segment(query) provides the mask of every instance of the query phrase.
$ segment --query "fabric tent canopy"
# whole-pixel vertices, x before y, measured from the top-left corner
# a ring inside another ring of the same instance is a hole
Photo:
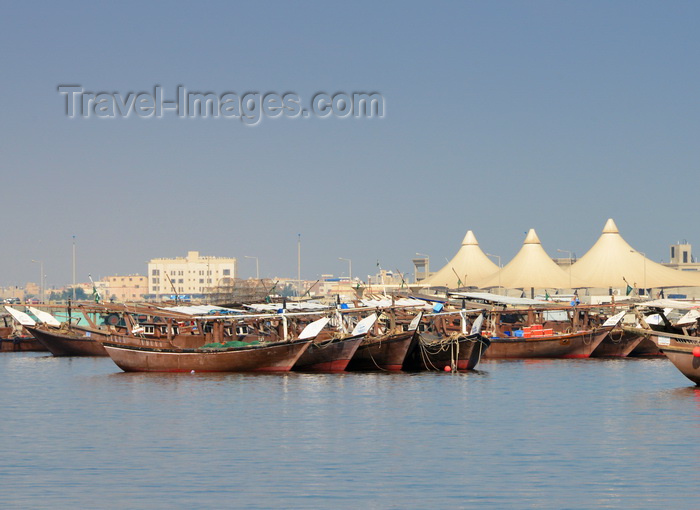
[[[498,273],[478,283],[478,287],[483,288],[502,287],[512,289],[523,289],[530,288],[545,289],[550,288],[555,289],[578,288],[583,286],[578,280],[559,267],[545,251],[534,229],[530,229],[522,247],[516,256]]]
[[[452,289],[472,285],[476,282],[497,272],[499,268],[481,250],[473,232],[469,230],[466,234],[459,250],[447,264],[434,274],[419,283],[434,286],[444,286]]]
[[[571,268],[573,277],[582,280],[587,287],[604,288],[616,288],[628,285],[643,288],[648,288],[700,286],[700,273],[680,271],[664,266],[647,258],[641,253],[633,249],[622,237],[613,219],[608,219],[600,237],[587,253],[578,260]]]

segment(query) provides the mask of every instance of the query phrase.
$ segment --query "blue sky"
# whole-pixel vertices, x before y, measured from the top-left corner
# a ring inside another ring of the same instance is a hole
[[[243,255],[259,256],[262,276],[296,276],[297,233],[302,234],[302,276],[311,279],[323,273],[347,274],[347,264],[337,257],[351,258],[355,275],[374,273],[378,259],[384,268],[410,272],[415,252],[429,253],[433,270],[455,253],[466,230],[473,229],[483,249],[508,261],[519,249],[528,229],[535,228],[550,256],[562,248],[583,255],[597,239],[607,218],[614,218],[626,240],[655,260],[668,260],[668,245],[684,238],[700,249],[696,212],[700,129],[697,4],[692,2],[567,2],[361,3],[346,4],[266,2],[128,3],[101,6],[94,3],[2,3],[0,72],[0,196],[7,228],[0,252],[0,285],[37,281],[38,268],[31,260],[43,260],[49,286],[71,281],[72,235],[77,238],[78,278],[145,272],[149,258],[185,255],[188,250],[240,259],[241,277],[254,275],[256,263]],[[383,119],[264,119],[254,127],[223,119],[66,118],[58,85],[78,84],[88,91],[129,92],[150,91],[159,84],[172,99],[179,84],[199,92],[294,92],[307,102],[316,92],[380,92],[387,101]]]

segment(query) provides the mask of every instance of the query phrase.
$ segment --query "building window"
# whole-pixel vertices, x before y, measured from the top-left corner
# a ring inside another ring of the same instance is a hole
[[[202,284],[204,283],[204,279],[199,279],[199,283]]]
[[[152,276],[159,276],[160,272],[158,269],[153,269],[152,272]]]
[[[685,251],[683,253],[683,263],[687,263],[688,261],[688,253],[689,252]]]
[[[675,247],[673,246],[671,246],[671,257],[672,259],[675,258]]]
[[[226,276],[230,276],[230,269],[224,269],[223,271],[223,275]]]

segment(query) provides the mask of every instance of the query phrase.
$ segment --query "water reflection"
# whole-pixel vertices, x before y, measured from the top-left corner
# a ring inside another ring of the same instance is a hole
[[[663,360],[547,360],[539,362],[488,360],[477,371],[460,373],[236,374],[130,374],[116,371],[112,361],[102,358],[50,358],[32,353],[0,357],[3,390],[0,394],[0,480],[0,507],[53,507],[230,508],[409,508],[477,506],[487,508],[692,508],[700,475],[695,464],[700,450],[693,441],[700,422],[700,388],[686,386],[674,367]]]

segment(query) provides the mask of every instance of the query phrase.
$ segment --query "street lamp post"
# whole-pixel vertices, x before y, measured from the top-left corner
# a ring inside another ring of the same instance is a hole
[[[44,300],[44,274],[43,261],[39,261],[35,260],[32,259],[31,263],[38,263],[40,266],[40,277],[39,281],[40,291],[40,300],[43,304]]]
[[[349,280],[352,281],[352,263],[351,259],[343,258],[344,257],[339,257],[339,260],[347,261],[349,265]]]
[[[497,258],[499,270],[498,273],[499,293],[501,292],[501,258],[499,255],[489,254],[491,253],[486,253],[487,256]]]
[[[256,263],[256,279],[258,280],[260,279],[259,274],[259,261],[258,257],[252,256],[243,256],[246,258],[251,259],[255,259]]]

